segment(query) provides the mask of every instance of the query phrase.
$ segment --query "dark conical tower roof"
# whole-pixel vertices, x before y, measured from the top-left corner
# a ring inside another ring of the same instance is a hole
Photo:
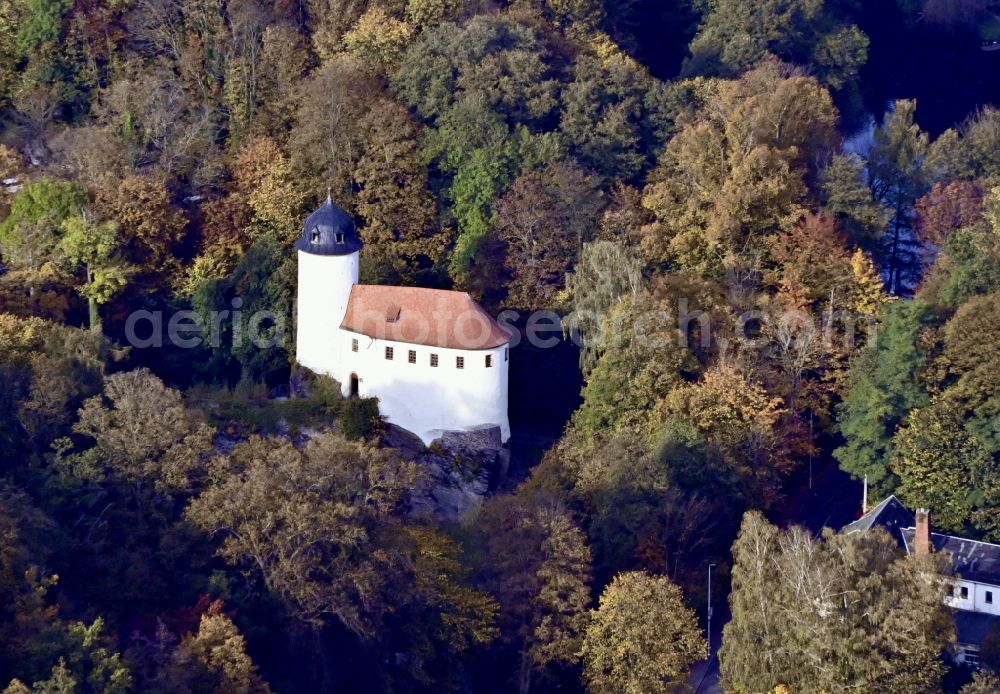
[[[331,256],[347,255],[360,250],[363,245],[356,229],[355,223],[348,213],[332,202],[332,198],[328,195],[326,202],[306,219],[302,235],[295,245],[296,249],[310,254]]]

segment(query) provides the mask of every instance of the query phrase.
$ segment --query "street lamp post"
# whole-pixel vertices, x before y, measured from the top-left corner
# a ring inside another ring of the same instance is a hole
[[[716,564],[710,563],[708,567],[708,587],[707,610],[707,629],[708,651],[709,659],[712,655],[712,644],[711,623],[713,614],[712,599],[712,570]]]

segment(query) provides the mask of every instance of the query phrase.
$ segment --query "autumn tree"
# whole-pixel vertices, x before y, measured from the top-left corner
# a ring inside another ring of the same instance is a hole
[[[1000,689],[1000,677],[993,673],[987,670],[980,670],[975,673],[972,681],[962,687],[960,694],[989,694]]]
[[[398,554],[389,549],[397,529],[392,517],[413,487],[419,474],[415,464],[401,461],[393,452],[347,441],[337,436],[328,435],[315,439],[301,452],[287,442],[254,438],[237,446],[229,456],[217,460],[211,471],[211,483],[190,505],[186,514],[196,526],[220,539],[219,554],[234,566],[249,567],[275,597],[287,603],[292,612],[304,622],[319,625],[330,616],[361,637],[372,638],[396,599],[388,590],[402,568]]]
[[[196,293],[203,286],[217,280],[222,280],[233,271],[251,244],[250,234],[252,211],[242,195],[234,192],[226,196],[205,201],[201,206],[199,224],[201,235],[198,253],[192,261],[174,281],[174,290],[181,296],[187,297]]]
[[[751,691],[770,691],[783,685],[791,690],[846,692],[861,688],[922,692],[937,691],[945,669],[939,655],[955,631],[944,597],[951,563],[939,555],[903,556],[895,541],[882,529],[842,536],[828,530],[820,540],[798,526],[781,532],[753,510],[747,513],[733,549],[734,560],[730,606],[733,617],[724,629],[724,640],[719,655],[724,686]]]
[[[585,664],[585,677],[589,692],[671,692],[676,684],[686,677],[692,665],[704,656],[707,646],[694,613],[685,603],[680,588],[665,577],[639,572],[625,572],[617,575],[602,593],[598,609],[593,612],[592,620],[587,629],[582,652]]]
[[[357,164],[363,142],[363,131],[358,127],[381,90],[378,80],[367,72],[359,62],[349,56],[341,55],[326,62],[303,83],[288,146],[292,168],[300,184],[305,186],[306,193],[318,198],[330,188],[334,198],[350,207],[354,169]]]
[[[22,490],[0,481],[0,617],[0,682],[6,682],[16,676],[25,677],[40,676],[52,667],[49,650],[59,629],[56,611],[47,592],[59,580],[43,568],[51,559],[51,548],[56,525],[50,517],[37,508]]]
[[[442,261],[450,241],[450,233],[438,223],[435,201],[430,192],[427,167],[421,160],[419,146],[422,129],[405,108],[393,100],[382,98],[375,103],[359,124],[364,134],[361,153],[353,175],[359,187],[355,197],[360,224],[360,233],[365,243],[365,252],[362,257],[365,276],[375,279],[401,280],[410,283]]]
[[[179,392],[168,387],[147,369],[111,374],[105,378],[103,394],[87,400],[79,412],[73,431],[93,441],[93,446],[64,461],[82,474],[106,475],[131,487],[137,505],[141,508],[148,492],[153,489],[166,492],[188,489],[192,472],[199,468],[203,457],[211,450],[211,429],[198,421],[184,406]]]
[[[916,102],[911,100],[896,101],[875,132],[875,140],[868,164],[869,177],[875,200],[884,205],[892,215],[885,233],[880,241],[878,257],[883,270],[887,277],[887,287],[894,293],[907,292],[919,278],[920,260],[916,245],[914,215],[916,202],[926,189],[927,179],[924,167],[930,140],[915,121]]]
[[[255,115],[254,126],[257,132],[285,133],[289,131],[294,119],[297,92],[308,64],[309,55],[304,44],[305,40],[295,23],[276,23],[264,28],[261,51],[261,65],[258,77],[260,81],[259,91],[260,99]]]
[[[166,692],[215,690],[245,694],[264,694],[272,690],[260,676],[255,665],[246,651],[246,640],[232,620],[222,610],[221,600],[211,605],[201,616],[197,631],[185,635],[170,655],[169,660],[150,685],[153,692]]]
[[[120,230],[119,241],[122,259],[134,266],[146,281],[171,275],[177,270],[179,262],[176,251],[188,228],[188,221],[182,211],[174,205],[164,180],[155,176],[133,175],[119,181],[108,181],[96,191],[94,211],[100,218],[117,224]]]
[[[485,506],[476,522],[483,543],[480,563],[485,576],[485,584],[498,599],[500,606],[499,618],[505,638],[518,655],[517,686],[520,692],[529,692],[534,673],[557,665],[570,666],[578,662],[590,598],[591,551],[583,534],[564,510],[550,505],[499,497],[496,501]]]
[[[61,274],[61,259],[58,248],[63,235],[62,224],[70,217],[79,213],[82,207],[87,201],[86,193],[78,186],[68,182],[43,178],[26,185],[15,197],[8,215],[0,225],[0,252],[6,265],[17,274],[13,277],[24,286],[32,297],[45,286],[58,281]]]
[[[0,62],[3,66],[0,70],[0,96],[5,104],[9,104],[17,81],[17,72],[16,67],[19,57],[17,27],[25,8],[17,2],[5,2],[0,9]]]
[[[306,11],[309,33],[313,50],[324,63],[329,61],[342,50],[344,36],[366,11],[368,4],[365,0],[309,0],[303,7]]]
[[[203,374],[212,380],[221,381],[230,377],[248,382],[271,383],[287,376],[293,347],[292,332],[286,320],[293,312],[296,260],[285,245],[263,237],[241,257],[232,270],[220,278],[206,278],[193,287],[191,298],[192,309],[200,315],[202,328],[200,348],[205,360],[199,364]],[[212,312],[234,311],[232,319],[221,324],[212,322]]]
[[[233,162],[233,171],[237,195],[245,201],[251,212],[247,233],[249,243],[261,239],[272,240],[289,248],[301,233],[301,221],[306,211],[306,202],[310,197],[309,192],[302,190],[288,158],[273,139],[263,136],[246,140],[237,152]]]
[[[900,480],[897,493],[902,501],[910,507],[932,509],[936,525],[949,532],[960,533],[972,519],[975,511],[993,513],[985,508],[983,501],[995,502],[1000,494],[1000,472],[990,452],[966,429],[963,414],[946,400],[940,399],[910,412],[893,439],[893,453],[889,463],[892,471]]]
[[[1000,441],[993,432],[997,403],[994,398],[995,380],[993,336],[996,331],[996,317],[1000,304],[1000,295],[992,293],[973,297],[960,306],[943,328],[944,346],[941,359],[950,376],[947,393],[953,404],[961,407],[963,412],[971,417],[970,425],[981,434],[982,441],[989,446],[990,452],[997,452]]]
[[[344,38],[345,45],[350,53],[361,62],[383,72],[389,72],[398,65],[403,52],[413,36],[414,30],[407,22],[392,16],[382,7],[375,5],[368,9],[358,20]]]
[[[98,618],[90,624],[83,622],[72,622],[65,626],[64,642],[59,650],[60,654],[58,661],[52,668],[48,678],[34,682],[31,688],[15,678],[3,694],[23,694],[27,692],[103,692],[109,694],[127,694],[132,688],[134,683],[132,674],[119,653],[115,651],[105,631],[104,619]]]
[[[161,601],[173,581],[172,553],[157,553],[151,548],[174,519],[181,496],[190,489],[193,481],[202,476],[202,464],[213,449],[213,431],[184,407],[179,394],[145,369],[107,375],[102,394],[85,400],[73,430],[77,437],[59,439],[52,445],[45,487],[60,514],[73,515],[77,520],[71,531],[73,540],[82,548],[75,563],[66,567],[76,579],[76,587],[85,600],[93,600],[104,591],[112,591],[121,599],[150,607]]]
[[[922,242],[943,246],[949,236],[960,229],[971,226],[982,220],[983,200],[983,192],[980,186],[975,183],[967,181],[953,181],[945,184],[936,183],[929,192],[917,200],[915,207],[916,211],[916,230]]]
[[[784,412],[781,400],[770,395],[762,385],[751,380],[730,366],[718,365],[705,372],[700,382],[673,388],[656,407],[656,422],[678,422],[689,426],[721,456],[733,479],[742,487],[745,497],[764,507],[777,499],[782,479],[794,469],[795,461],[788,455],[787,444],[777,426]]]
[[[88,300],[90,326],[92,330],[101,331],[99,306],[107,303],[125,288],[134,269],[121,257],[118,225],[112,222],[99,222],[85,211],[83,215],[68,218],[63,225],[64,235],[60,243],[61,250],[69,262],[83,270],[85,282],[78,290]]]
[[[814,411],[826,411],[834,397],[842,391],[849,359],[865,341],[875,336],[876,320],[888,298],[882,289],[882,282],[868,255],[860,248],[851,253],[832,216],[808,214],[789,230],[777,232],[767,238],[765,247],[772,265],[763,274],[763,282],[771,291],[760,300],[766,317],[763,334],[767,342],[761,353],[763,368],[771,389],[781,395],[790,409],[809,407]]]
[[[609,181],[635,180],[653,164],[653,157],[673,130],[673,121],[681,100],[676,90],[654,78],[645,69],[616,46],[600,46],[597,56],[583,51],[578,57],[573,67],[573,80],[566,85],[561,96],[560,131],[568,141],[570,150],[582,163]]]
[[[165,42],[161,50],[172,54],[177,51],[176,60],[186,67],[184,78],[179,79],[169,63],[158,62],[144,69],[122,74],[102,91],[100,100],[95,106],[98,122],[112,129],[127,150],[129,164],[136,168],[156,165],[156,174],[168,177],[192,174],[200,166],[211,160],[211,144],[217,124],[213,119],[214,107],[220,106],[221,94],[220,66],[213,66],[214,73],[200,71],[205,57],[201,52],[200,40],[207,38],[207,33],[199,37],[175,35],[183,32],[183,21],[176,17],[156,16],[149,19],[153,25],[171,30],[171,36],[154,39]],[[170,14],[183,4],[161,0],[144,0],[133,8],[137,14],[155,6]]]
[[[395,452],[329,434],[314,439],[304,450],[279,439],[252,438],[236,447],[228,457],[215,462],[209,487],[191,503],[186,514],[198,526],[220,539],[219,554],[234,566],[248,567],[272,596],[287,605],[293,615],[306,624],[319,627],[331,618],[373,646],[407,655],[392,671],[408,683],[448,681],[456,655],[495,639],[496,603],[486,594],[469,586],[467,572],[459,559],[459,547],[433,527],[405,524],[402,514],[410,494],[419,487],[421,472],[415,463],[402,462]]]
[[[593,236],[602,202],[595,180],[572,162],[556,162],[542,168],[525,171],[517,178],[499,201],[493,227],[497,237],[505,243],[505,260],[508,276],[508,305],[527,308],[553,307],[558,293],[562,290],[566,275],[575,265],[583,244]]]
[[[802,214],[807,190],[804,177],[812,163],[831,148],[836,113],[828,93],[814,79],[792,72],[775,62],[769,62],[734,81],[711,80],[696,84],[694,94],[696,111],[667,146],[644,191],[644,204],[657,219],[644,230],[643,248],[650,261],[718,274],[722,258],[754,249],[768,233],[791,226]]]
[[[31,440],[38,440],[46,449],[56,437],[70,433],[69,427],[82,400],[100,391],[106,356],[104,340],[92,332],[59,325],[36,317],[20,318],[10,314],[0,314],[0,444],[0,460],[8,459],[12,463],[21,455],[30,455],[24,447]]]
[[[856,25],[852,24],[845,8],[833,2],[811,2],[804,0],[789,2],[766,1],[750,5],[733,0],[724,0],[711,6],[690,46],[691,56],[684,65],[686,75],[736,75],[752,67],[771,54],[796,64],[811,64],[822,82],[836,90],[856,88],[860,69],[867,60],[868,38]]]
[[[222,44],[224,68],[223,104],[227,113],[231,139],[235,140],[249,131],[268,132],[271,128],[287,126],[294,82],[302,76],[307,60],[301,38],[295,29],[287,6],[264,3],[254,0],[241,0],[227,4],[225,10],[228,34]]]
[[[627,295],[639,293],[642,287],[642,264],[628,249],[613,241],[600,240],[583,243],[575,269],[566,275],[566,288],[571,293],[573,311],[567,322],[579,334],[583,341],[580,358],[582,367],[586,372],[592,367],[608,336],[601,333],[608,314],[615,305]]]
[[[992,106],[985,106],[974,113],[956,128],[950,128],[941,134],[929,147],[927,167],[934,178],[938,180],[958,179],[973,180],[995,176],[1000,170],[1000,159],[996,154],[997,146],[1000,141],[1000,111]]]
[[[401,679],[406,682],[417,681],[428,684],[456,683],[462,681],[464,673],[456,666],[456,659],[470,651],[493,643],[500,633],[496,623],[499,606],[491,595],[470,585],[470,570],[463,562],[462,547],[439,530],[426,525],[408,525],[401,531],[405,542],[400,549],[407,553],[407,560],[412,572],[412,581],[399,586],[398,609],[390,620],[392,637],[382,637],[383,647],[410,654]]]
[[[857,154],[835,154],[820,172],[820,190],[824,211],[835,216],[839,227],[847,236],[853,245],[872,251],[890,220],[890,211],[880,202],[876,200],[867,180],[866,162]]]

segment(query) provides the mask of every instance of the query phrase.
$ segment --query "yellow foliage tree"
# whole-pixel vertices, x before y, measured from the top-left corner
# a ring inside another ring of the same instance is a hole
[[[761,236],[794,224],[802,214],[806,188],[803,178],[817,156],[832,148],[837,114],[829,94],[815,79],[792,72],[775,61],[769,61],[736,80],[692,80],[691,89],[696,106],[689,120],[669,143],[644,192],[643,204],[654,213],[656,221],[644,230],[643,248],[653,262],[671,262],[703,271],[720,270],[720,261],[727,253],[740,253],[758,244]]]
[[[244,195],[252,214],[248,231],[252,239],[271,238],[290,246],[298,237],[307,197],[298,187],[288,158],[273,139],[265,136],[249,139],[240,149],[233,162],[233,171],[238,192]]]
[[[414,34],[411,25],[388,14],[383,7],[375,5],[362,15],[352,29],[344,37],[345,46],[356,58],[364,64],[383,71],[388,71],[397,64],[403,51]]]
[[[592,612],[592,621],[586,632],[583,648],[587,689],[596,694],[652,694],[672,692],[687,675],[692,665],[706,655],[707,647],[695,614],[685,603],[681,589],[666,577],[653,576],[644,572],[625,572],[617,575],[601,596],[599,608]]]

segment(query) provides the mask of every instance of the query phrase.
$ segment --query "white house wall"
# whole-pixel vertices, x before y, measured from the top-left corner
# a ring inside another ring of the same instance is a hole
[[[949,606],[958,609],[996,615],[1000,615],[1000,586],[997,586],[965,580],[960,580],[955,582],[952,593],[944,600]],[[961,596],[961,590],[964,586],[968,592],[968,597],[964,599]],[[987,592],[992,593],[992,603],[987,602]]]
[[[298,277],[296,359],[299,363],[315,372],[335,376],[341,359],[337,351],[341,324],[345,315],[352,286],[359,281],[359,256],[358,252],[339,256],[324,256],[298,251]]]
[[[508,401],[508,354],[506,345],[490,350],[460,350],[375,339],[366,335],[340,330],[338,351],[343,362],[332,374],[343,384],[345,395],[349,391],[352,373],[358,376],[358,395],[379,398],[381,413],[392,423],[416,434],[427,444],[446,431],[470,430],[486,426],[500,426],[502,442],[509,440]],[[385,358],[385,347],[393,347],[395,357],[390,361]],[[438,354],[438,367],[430,366],[430,354]],[[464,368],[456,368],[456,359],[459,355],[465,359]],[[408,350],[416,351],[416,363],[409,363]],[[485,366],[486,355],[492,356],[492,367]],[[352,342],[358,339],[358,352],[352,352]]]

